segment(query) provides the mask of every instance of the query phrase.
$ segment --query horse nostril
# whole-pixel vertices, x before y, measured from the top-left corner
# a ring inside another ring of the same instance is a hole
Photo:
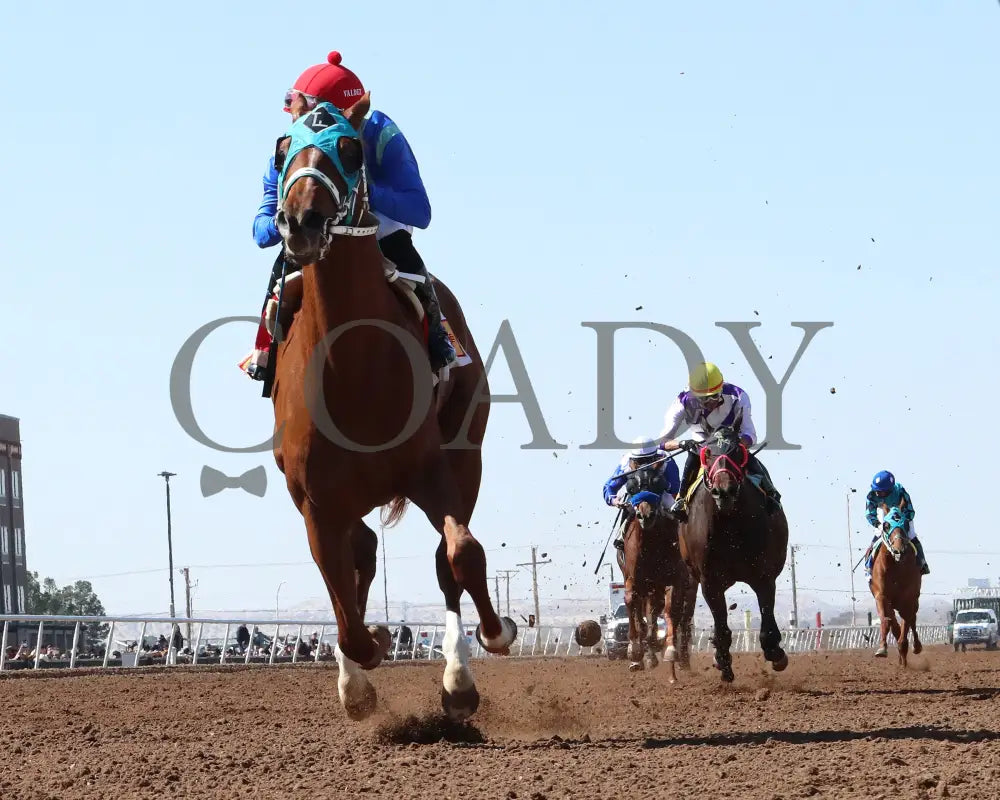
[[[318,212],[312,209],[309,209],[303,214],[301,222],[302,227],[317,230],[322,230],[324,217]]]

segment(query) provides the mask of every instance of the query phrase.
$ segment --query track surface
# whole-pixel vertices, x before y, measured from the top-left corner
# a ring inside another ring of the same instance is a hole
[[[722,688],[707,655],[695,655],[693,670],[671,687],[666,667],[630,675],[622,662],[596,658],[473,662],[483,701],[472,727],[450,730],[435,722],[443,663],[385,665],[371,674],[381,698],[378,715],[362,723],[349,722],[336,699],[336,665],[245,668],[128,670],[113,674],[16,674],[0,678],[0,798],[236,797],[523,798],[604,797],[821,798],[994,798],[1000,795],[1000,653],[929,647],[903,672],[892,649],[888,660],[875,660],[869,653],[794,655],[787,671],[774,675],[758,655],[735,656],[736,683]]]

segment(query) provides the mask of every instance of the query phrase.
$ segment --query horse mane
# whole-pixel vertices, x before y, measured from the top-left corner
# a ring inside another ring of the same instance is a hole
[[[382,529],[394,527],[403,517],[409,505],[409,500],[403,496],[397,496],[387,504],[381,507],[380,516]]]

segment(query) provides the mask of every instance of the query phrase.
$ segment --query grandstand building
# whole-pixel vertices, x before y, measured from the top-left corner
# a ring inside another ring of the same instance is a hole
[[[0,414],[0,612],[7,614],[26,613],[26,602],[27,581],[22,486],[21,459],[22,451],[18,418]]]

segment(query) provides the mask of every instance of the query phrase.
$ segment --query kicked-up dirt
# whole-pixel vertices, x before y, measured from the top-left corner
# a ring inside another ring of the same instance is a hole
[[[902,670],[892,648],[888,659],[874,659],[870,652],[794,655],[786,672],[774,674],[759,655],[735,655],[736,683],[722,686],[707,654],[695,654],[692,671],[668,685],[668,667],[631,674],[624,663],[595,657],[535,660],[493,658],[472,663],[483,703],[469,725],[450,725],[439,718],[442,662],[386,664],[369,674],[380,696],[377,714],[362,723],[348,721],[336,695],[336,664],[271,667],[185,667],[89,672],[3,673],[0,684],[0,799],[171,797],[184,798],[520,798],[764,798],[995,798],[1000,796],[1000,653],[928,647]]]

